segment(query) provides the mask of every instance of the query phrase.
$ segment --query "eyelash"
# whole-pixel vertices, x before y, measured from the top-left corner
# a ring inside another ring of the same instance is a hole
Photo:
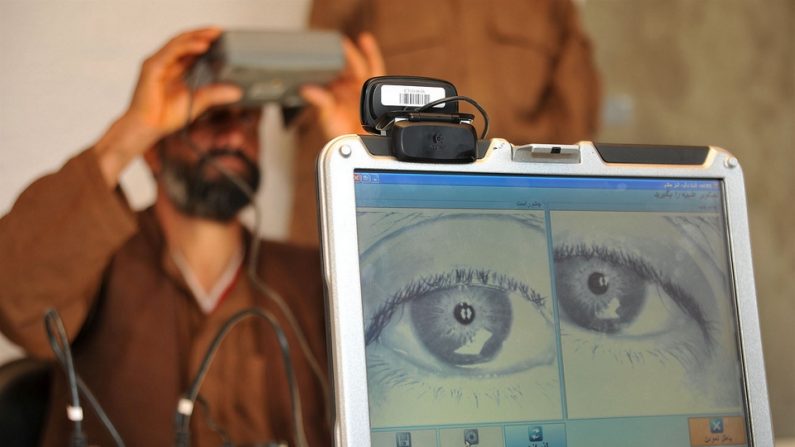
[[[474,285],[498,288],[507,292],[517,292],[525,299],[540,308],[546,303],[546,298],[525,284],[513,278],[484,269],[466,268],[457,268],[449,272],[420,278],[411,282],[395,294],[381,306],[371,319],[370,323],[367,327],[365,333],[365,345],[369,345],[373,341],[377,340],[383,330],[391,320],[394,313],[399,307],[431,291],[463,285]]]
[[[707,320],[701,307],[689,293],[663,276],[660,272],[650,265],[643,259],[628,253],[606,247],[582,244],[569,245],[565,244],[554,247],[554,262],[573,257],[581,257],[587,259],[596,258],[609,263],[630,269],[646,280],[659,285],[672,299],[680,309],[695,320],[701,329],[709,346],[713,344],[712,334],[714,329],[712,323]]]

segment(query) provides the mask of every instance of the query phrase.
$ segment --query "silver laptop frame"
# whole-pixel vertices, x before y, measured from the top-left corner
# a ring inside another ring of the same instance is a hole
[[[326,285],[327,313],[332,381],[335,400],[334,440],[337,447],[361,447],[370,445],[370,427],[364,333],[363,306],[361,295],[355,197],[353,176],[355,170],[371,170],[577,176],[716,179],[723,181],[731,267],[738,318],[739,347],[745,386],[745,401],[750,430],[748,437],[749,445],[773,447],[773,439],[753,273],[743,173],[736,158],[723,148],[711,147],[703,165],[677,165],[614,163],[604,162],[591,141],[567,146],[569,155],[556,160],[539,156],[536,161],[515,161],[528,153],[502,139],[492,139],[486,157],[470,164],[433,164],[400,162],[390,156],[374,156],[369,153],[358,135],[346,135],[334,139],[325,146],[318,161],[318,184],[324,280]]]

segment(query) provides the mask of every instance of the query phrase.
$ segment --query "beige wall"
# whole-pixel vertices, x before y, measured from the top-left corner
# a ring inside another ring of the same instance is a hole
[[[603,74],[607,113],[599,141],[718,145],[730,150],[740,159],[746,178],[756,280],[772,411],[776,435],[795,437],[795,246],[795,212],[792,205],[795,193],[795,4],[792,0],[588,0],[583,3],[584,22],[595,43],[598,62]]]

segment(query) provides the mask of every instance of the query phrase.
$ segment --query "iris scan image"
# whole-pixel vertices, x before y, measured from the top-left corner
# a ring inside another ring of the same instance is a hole
[[[558,303],[568,417],[573,418],[724,412],[741,411],[741,383],[723,226],[718,215],[684,214],[581,212],[551,212],[550,223],[553,239],[556,294]]]
[[[402,425],[557,419],[562,417],[556,334],[551,297],[550,253],[542,211],[500,212],[401,209],[397,210],[360,210],[357,214],[371,427]]]

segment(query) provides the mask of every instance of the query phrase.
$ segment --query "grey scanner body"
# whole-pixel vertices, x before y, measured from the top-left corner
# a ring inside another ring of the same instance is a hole
[[[215,82],[232,83],[241,87],[245,93],[240,103],[246,106],[255,106],[267,103],[278,103],[287,108],[304,105],[298,89],[305,84],[326,84],[335,78],[345,65],[341,34],[331,31],[262,31],[230,30],[223,33],[196,63],[189,73],[188,80],[191,85],[198,87]]]

